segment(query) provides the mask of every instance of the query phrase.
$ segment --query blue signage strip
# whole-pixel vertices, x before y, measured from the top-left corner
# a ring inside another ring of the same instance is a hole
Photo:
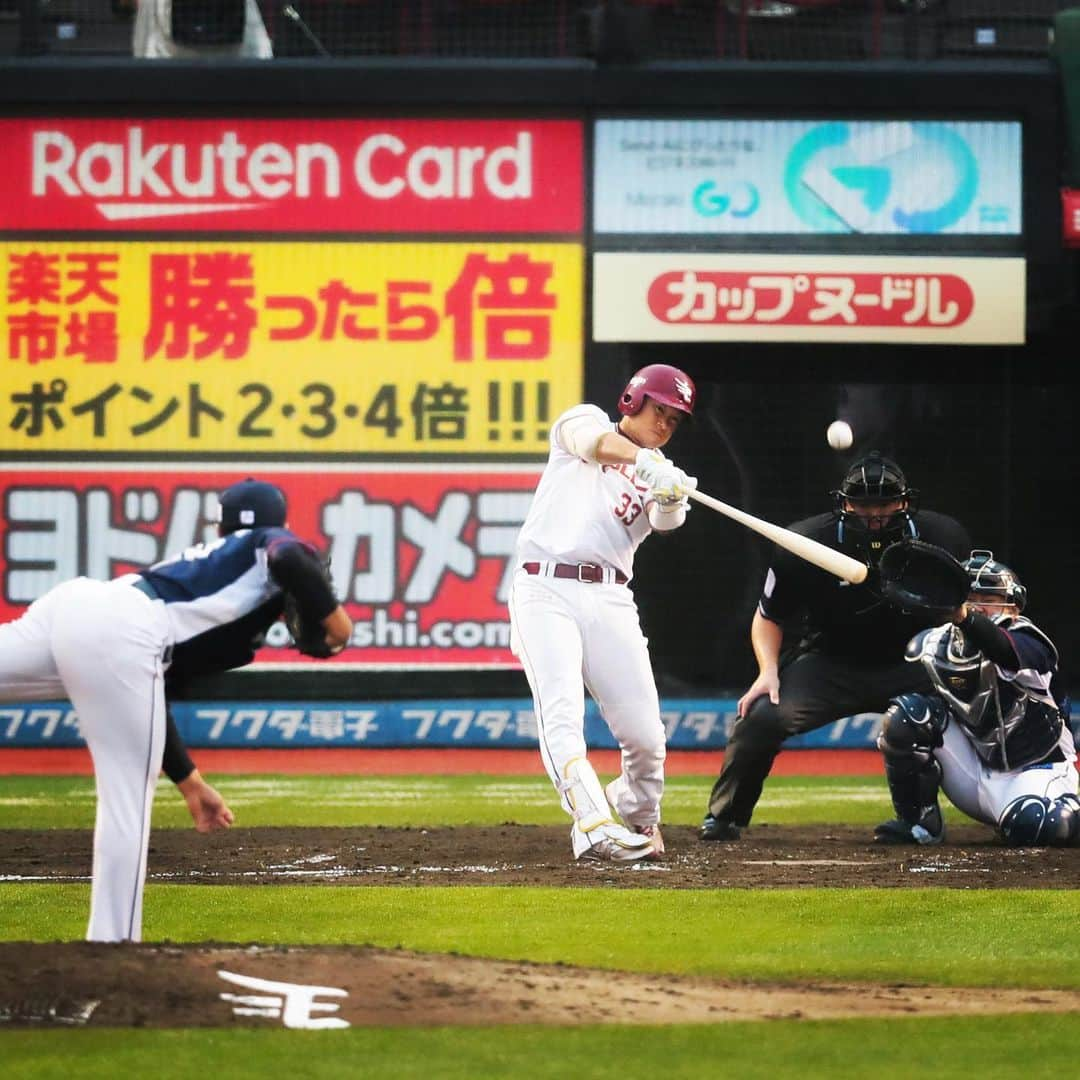
[[[537,746],[537,729],[531,701],[524,698],[393,702],[177,702],[172,709],[182,735],[191,748],[381,747],[385,748],[458,747],[528,748]],[[660,704],[670,750],[722,750],[735,717],[736,698],[709,698],[705,699],[666,699]],[[74,711],[66,701],[0,706],[0,748],[29,747],[73,747],[83,745]],[[837,721],[821,729],[788,740],[789,748],[874,748],[880,720],[878,713],[865,713]],[[593,701],[587,703],[585,733],[590,748],[618,748]],[[1080,722],[1080,714],[1073,713],[1074,729]]]

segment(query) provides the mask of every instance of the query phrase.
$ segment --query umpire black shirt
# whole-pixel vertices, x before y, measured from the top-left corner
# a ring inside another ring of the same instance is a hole
[[[926,620],[904,613],[882,599],[878,591],[876,566],[872,568],[865,582],[855,586],[775,545],[759,608],[762,614],[785,628],[785,652],[797,644],[800,652],[808,649],[863,662],[885,663],[902,658],[908,640],[927,626]],[[910,515],[919,539],[943,547],[960,560],[968,558],[972,546],[967,531],[956,519],[931,511],[920,510]],[[789,529],[863,561],[863,555],[853,543],[840,543],[837,514],[828,512],[788,525]]]

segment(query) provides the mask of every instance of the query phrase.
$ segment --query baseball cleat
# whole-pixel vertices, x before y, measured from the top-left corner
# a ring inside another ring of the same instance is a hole
[[[609,820],[595,825],[584,832],[576,821],[572,828],[571,836],[575,859],[588,859],[618,862],[631,862],[652,856],[654,848],[649,837],[636,833],[613,821]]]
[[[711,814],[707,814],[704,819],[699,829],[699,840],[713,842],[726,842],[739,841],[741,834],[740,827],[731,822],[716,818]]]

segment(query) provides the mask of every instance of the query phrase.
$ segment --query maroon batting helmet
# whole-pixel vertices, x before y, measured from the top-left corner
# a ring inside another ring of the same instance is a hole
[[[633,415],[639,412],[644,404],[645,398],[649,397],[662,404],[692,415],[696,396],[696,388],[689,376],[679,369],[665,364],[652,364],[638,370],[630,379],[619,400],[618,409],[624,415]]]

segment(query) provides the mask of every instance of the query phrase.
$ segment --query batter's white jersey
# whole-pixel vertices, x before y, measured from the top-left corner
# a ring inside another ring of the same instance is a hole
[[[614,433],[617,425],[596,405],[582,404],[565,411],[553,424],[550,437],[550,455],[518,538],[515,562],[542,561],[595,564],[623,572],[628,579],[632,577],[633,559],[637,547],[652,530],[646,511],[647,486],[635,478],[633,465],[598,465],[572,454],[560,444],[560,427],[569,420],[589,417]]]

